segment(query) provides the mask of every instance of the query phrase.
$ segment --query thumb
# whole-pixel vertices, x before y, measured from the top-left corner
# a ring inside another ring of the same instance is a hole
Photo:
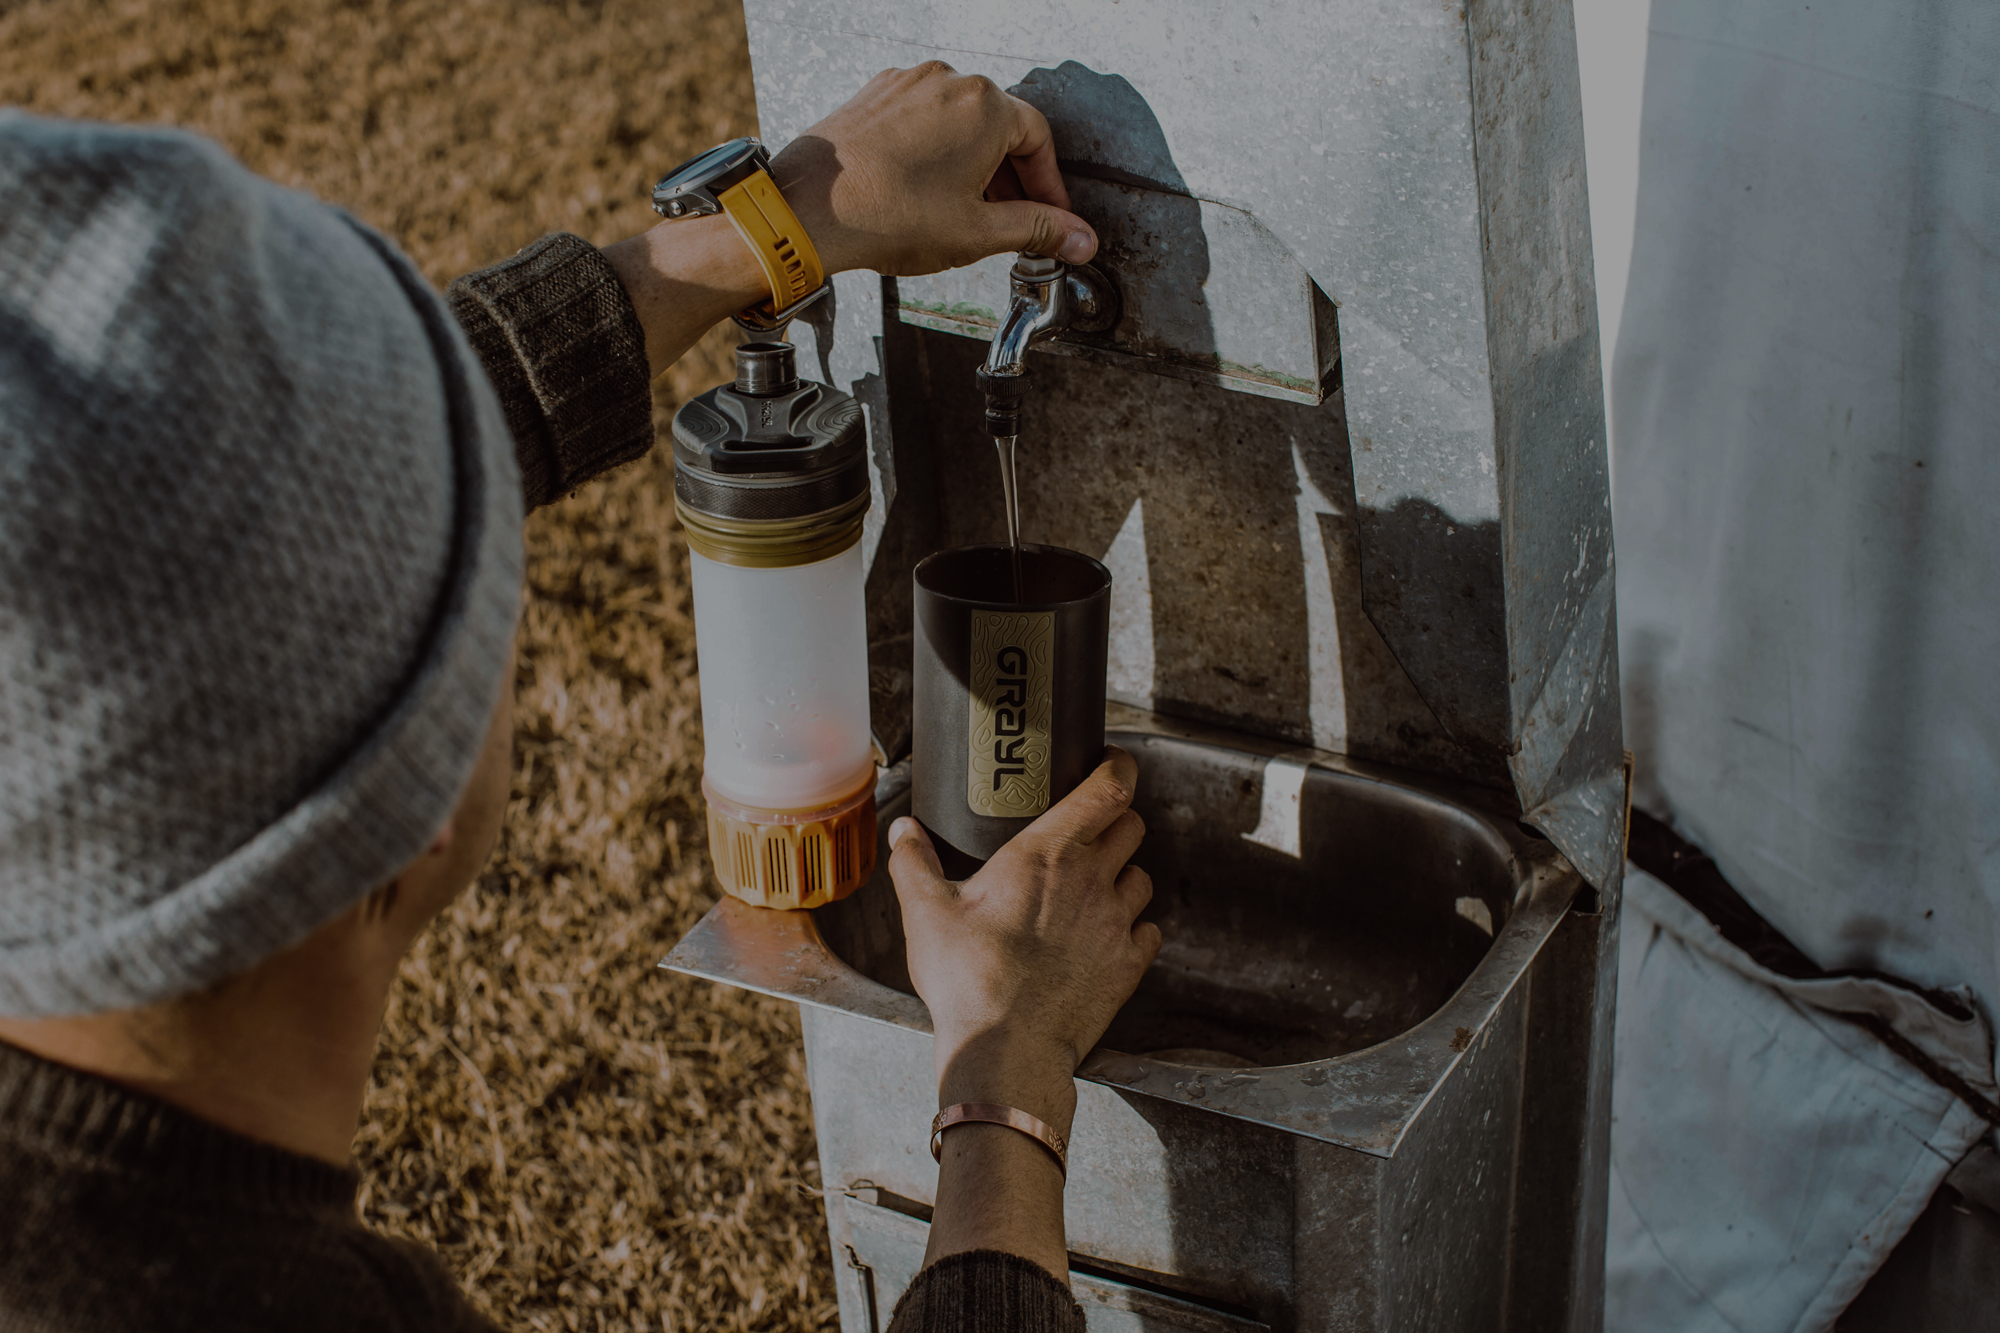
[[[894,821],[890,831],[891,854],[888,868],[899,899],[907,906],[914,900],[949,892],[950,883],[945,877],[934,848],[927,834],[915,819],[906,816]]]
[[[1084,263],[1095,255],[1098,242],[1093,228],[1075,213],[1046,204],[1025,199],[983,204],[988,223],[987,253],[997,253],[1012,250],[1059,258],[1069,263]]]

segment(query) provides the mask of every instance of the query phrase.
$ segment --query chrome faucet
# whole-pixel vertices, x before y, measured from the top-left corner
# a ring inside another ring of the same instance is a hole
[[[986,398],[986,429],[996,439],[1017,436],[1028,349],[1060,332],[1102,333],[1116,325],[1121,311],[1118,292],[1103,272],[1089,263],[1073,265],[1054,258],[1022,253],[1010,273],[1010,302],[977,377]]]

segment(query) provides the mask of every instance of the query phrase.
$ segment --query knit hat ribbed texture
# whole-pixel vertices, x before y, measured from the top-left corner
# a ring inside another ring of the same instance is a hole
[[[0,1014],[91,1012],[167,999],[237,973],[337,916],[416,857],[445,823],[472,772],[503,683],[520,587],[520,494],[510,438],[494,394],[445,306],[388,242],[339,211],[256,178],[212,144],[185,133],[65,123],[0,112]]]

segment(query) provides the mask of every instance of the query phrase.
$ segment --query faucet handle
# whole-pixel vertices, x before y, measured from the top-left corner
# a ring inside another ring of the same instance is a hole
[[[1093,263],[1071,264],[1054,257],[1018,252],[1011,273],[1011,294],[1035,299],[1049,312],[1036,331],[1035,341],[1059,330],[1091,334],[1107,332],[1117,324],[1123,310],[1119,291],[1107,274]]]
[[[1011,276],[1018,280],[1033,282],[1046,282],[1061,275],[1068,265],[1056,257],[1036,255],[1026,252],[1018,252]]]

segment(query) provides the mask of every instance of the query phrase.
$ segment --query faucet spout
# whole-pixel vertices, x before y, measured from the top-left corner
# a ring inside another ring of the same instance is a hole
[[[1064,331],[1093,333],[1107,331],[1116,324],[1119,313],[1119,294],[1102,272],[1090,264],[1070,265],[1056,258],[1019,254],[1010,275],[1009,304],[977,376],[986,400],[986,429],[996,439],[1019,435],[1019,417],[1027,371],[1026,356],[1030,348]]]

